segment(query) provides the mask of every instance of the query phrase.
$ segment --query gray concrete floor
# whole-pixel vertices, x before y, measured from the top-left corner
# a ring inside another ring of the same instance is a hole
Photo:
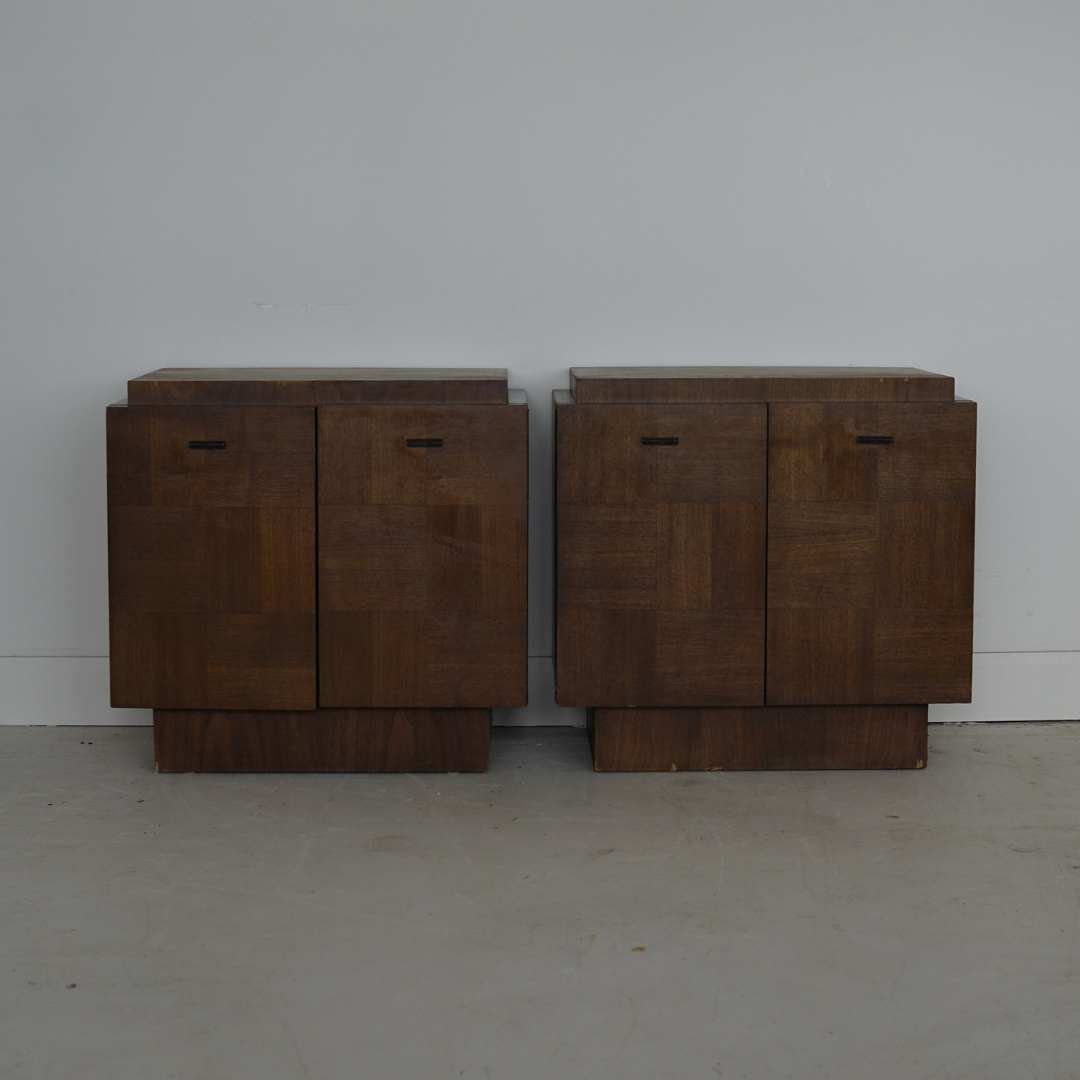
[[[473,1080],[868,1078],[1080,1078],[1080,783],[1080,724],[932,727],[929,768],[905,773],[593,774],[582,730],[496,729],[490,773],[478,776],[158,776],[148,729],[0,728],[0,1075],[7,1080],[466,1078]]]

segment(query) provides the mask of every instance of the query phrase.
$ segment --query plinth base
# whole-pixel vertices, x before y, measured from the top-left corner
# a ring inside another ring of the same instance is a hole
[[[927,705],[876,706],[774,706],[731,708],[597,708],[588,710],[589,731],[596,771],[806,770],[924,768],[927,760]]]
[[[404,709],[319,709],[311,711],[236,711],[154,710],[155,761],[158,772],[486,772],[491,710],[487,709]]]

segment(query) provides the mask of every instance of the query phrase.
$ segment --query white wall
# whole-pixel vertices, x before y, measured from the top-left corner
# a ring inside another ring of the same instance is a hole
[[[566,385],[568,366],[637,363],[907,364],[955,374],[959,393],[980,402],[975,704],[934,710],[937,719],[1080,717],[1080,501],[1077,490],[1080,311],[1080,5],[1073,2],[587,2],[241,2],[237,0],[5,0],[0,20],[0,720],[11,723],[145,722],[149,715],[108,710],[104,405],[124,395],[126,378],[163,365],[337,364],[506,366],[533,403],[531,653],[550,655],[550,389]],[[535,660],[534,708],[509,720],[560,720],[540,687],[548,662]]]

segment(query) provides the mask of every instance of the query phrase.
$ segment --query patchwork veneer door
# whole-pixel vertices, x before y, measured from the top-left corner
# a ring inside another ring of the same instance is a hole
[[[457,708],[525,705],[527,685],[527,611],[528,417],[524,406],[343,406],[319,407],[319,520],[320,704],[324,707],[407,707]]]
[[[971,688],[976,412],[972,401],[913,404],[779,403],[770,404],[769,467],[767,703],[779,705],[830,704],[892,704],[970,701]]]
[[[113,706],[167,709],[313,709],[316,704],[315,543],[315,413],[313,408],[114,407],[107,410],[111,693]]]
[[[762,705],[765,674],[765,583],[767,408],[764,404],[688,404],[654,405],[580,403],[557,409],[557,583],[557,697],[559,705],[618,706]]]

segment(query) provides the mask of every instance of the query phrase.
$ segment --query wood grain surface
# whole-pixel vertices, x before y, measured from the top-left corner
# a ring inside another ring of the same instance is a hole
[[[128,402],[132,405],[208,405],[231,406],[259,405],[310,406],[347,403],[506,404],[508,400],[506,369],[342,368],[172,368],[154,371],[128,382]]]
[[[319,709],[311,712],[154,710],[155,763],[159,772],[484,772],[487,767],[490,711],[486,709],[384,709],[331,710]]]
[[[589,723],[596,771],[785,770],[923,768],[927,761],[927,707],[923,705],[891,706],[829,706],[674,709],[639,708],[590,710]]]
[[[764,682],[764,641],[767,411],[765,405],[652,405],[557,405],[556,446],[557,693],[559,705],[707,705],[762,704]],[[644,445],[642,438],[678,438],[678,445]]]
[[[742,367],[632,367],[572,368],[570,374],[571,388],[578,403],[673,403],[819,401],[952,401],[954,397],[954,378],[913,368]]]
[[[766,701],[770,704],[887,704],[970,701],[974,550],[976,406],[972,402],[907,405],[779,404],[769,406],[768,624]],[[858,437],[893,437],[893,444],[859,444]]]
[[[111,694],[114,707],[308,709],[316,705],[315,540],[315,410],[292,408],[108,408],[107,413]],[[190,449],[189,441],[224,441],[225,449]]]
[[[441,708],[523,706],[527,701],[527,635],[528,409],[509,405],[503,408],[376,406],[328,406],[319,408],[319,531],[320,703],[325,707],[424,707]],[[438,447],[409,447],[407,440],[442,440]]]

